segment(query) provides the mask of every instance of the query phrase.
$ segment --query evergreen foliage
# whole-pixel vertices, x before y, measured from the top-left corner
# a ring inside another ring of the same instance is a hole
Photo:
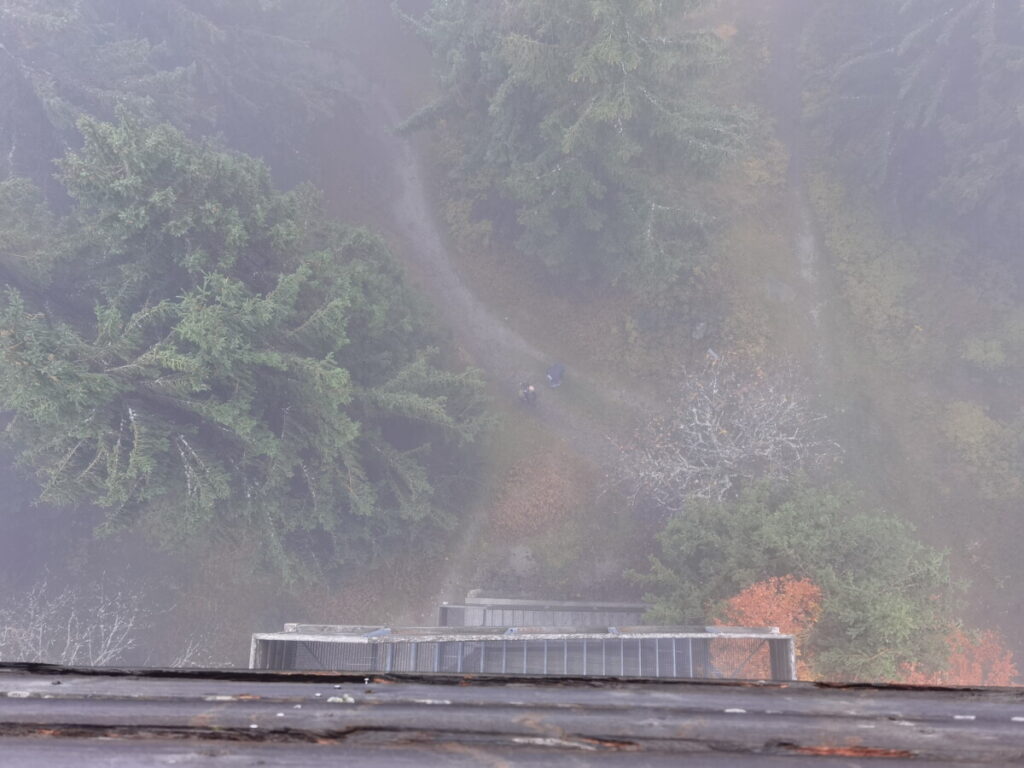
[[[674,21],[698,2],[666,3],[650,0],[626,3],[611,0],[525,0],[491,3],[456,0],[437,3],[422,25],[434,46],[444,92],[440,100],[409,120],[409,127],[442,120],[457,134],[464,151],[455,172],[476,216],[489,219],[499,233],[513,236],[522,255],[540,262],[551,274],[607,284],[625,278],[655,282],[673,277],[700,236],[706,213],[664,174],[666,166],[685,174],[711,168],[741,142],[740,119],[707,103],[695,86],[698,75],[714,62],[714,36],[695,32],[668,33]]]
[[[832,0],[821,7],[815,31],[825,66],[820,87],[828,93],[821,105],[821,116],[830,136],[844,150],[846,162],[860,177],[885,190],[912,217],[930,209],[961,225],[978,242],[997,245],[1013,257],[1024,233],[1024,118],[1020,106],[1024,96],[1024,8],[1018,0],[906,0],[897,3],[881,0],[854,3]]]
[[[895,680],[905,664],[930,663],[941,657],[949,623],[951,585],[946,556],[915,540],[909,527],[894,517],[863,513],[845,492],[818,490],[799,483],[785,487],[764,483],[747,488],[735,502],[696,502],[672,517],[659,537],[662,554],[652,558],[652,570],[639,578],[652,588],[652,622],[671,622],[698,615],[720,613],[727,600],[756,582],[789,576],[813,581],[822,591],[821,615],[807,641],[806,653],[814,657],[816,674],[832,680]]]
[[[289,570],[302,554],[340,560],[431,526],[451,524],[448,489],[434,485],[443,463],[483,429],[480,382],[473,372],[451,373],[439,367],[422,319],[378,237],[323,222],[311,192],[274,193],[266,167],[251,158],[191,142],[178,131],[122,115],[117,123],[81,120],[84,147],[61,162],[61,178],[75,205],[71,217],[51,223],[18,179],[2,183],[0,192],[45,222],[31,241],[28,227],[0,218],[0,267],[21,280],[9,283],[0,302],[0,407],[12,414],[5,436],[40,478],[43,499],[60,504],[95,503],[107,509],[109,526],[142,524],[167,543],[240,526],[259,526],[277,564]]]
[[[169,122],[198,136],[223,132],[238,149],[293,160],[293,146],[318,116],[333,115],[341,96],[334,59],[311,43],[318,30],[338,25],[344,6],[325,0],[266,0],[3,0],[0,23],[0,176],[27,176],[55,200],[61,191],[53,180],[52,160],[80,144],[75,122],[84,115],[110,120],[119,106],[152,120]]]

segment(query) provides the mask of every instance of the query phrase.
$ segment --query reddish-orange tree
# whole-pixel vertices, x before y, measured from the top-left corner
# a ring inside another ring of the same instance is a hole
[[[905,666],[905,676],[898,682],[916,685],[947,685],[951,686],[1000,685],[1014,685],[1018,673],[1011,651],[1007,649],[1000,634],[992,630],[970,633],[956,627],[947,638],[949,654],[945,665],[937,671],[927,672],[920,670],[916,664]]]
[[[765,626],[778,627],[782,633],[795,635],[797,641],[797,674],[800,679],[810,678],[810,665],[799,657],[801,643],[820,616],[822,592],[820,588],[808,579],[797,579],[790,575],[779,578],[775,577],[751,585],[727,601],[720,616],[716,620],[723,624],[752,627]],[[730,666],[738,668],[737,676],[760,678],[767,676],[768,664],[767,649],[762,653],[753,654],[748,660],[740,659]],[[716,664],[728,665],[736,659],[716,659]]]

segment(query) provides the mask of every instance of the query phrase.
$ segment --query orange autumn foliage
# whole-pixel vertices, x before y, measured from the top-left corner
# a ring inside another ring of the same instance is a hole
[[[949,656],[943,668],[931,673],[924,672],[915,664],[905,666],[905,675],[899,682],[914,685],[971,686],[985,685],[990,686],[1003,686],[1014,685],[1018,672],[1012,657],[1012,652],[1006,648],[999,633],[991,630],[969,633],[958,627],[948,637]]]
[[[804,635],[819,618],[821,606],[821,589],[808,579],[797,580],[791,575],[755,583],[727,601],[721,622],[741,626],[776,626],[783,634]]]
[[[809,665],[799,657],[801,643],[820,616],[822,592],[820,588],[808,579],[797,579],[791,575],[779,578],[775,577],[753,584],[726,602],[723,613],[716,621],[722,624],[750,627],[775,626],[784,634],[791,634],[797,639],[797,674],[800,679],[808,679],[810,675]],[[739,672],[738,676],[753,678],[763,678],[768,676],[768,656],[766,647],[763,652],[754,653],[747,659],[740,659],[738,666],[735,659],[717,659],[716,663],[732,667]]]

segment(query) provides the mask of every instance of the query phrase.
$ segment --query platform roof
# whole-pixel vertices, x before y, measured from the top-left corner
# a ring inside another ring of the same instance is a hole
[[[947,689],[801,683],[771,684],[542,678],[507,679],[473,675],[348,675],[207,670],[69,669],[42,665],[0,665],[0,764],[31,768],[73,764],[77,768],[172,765],[192,767],[257,764],[273,768],[317,765],[460,766],[494,765],[711,766],[1008,765],[1024,762],[1024,689]]]

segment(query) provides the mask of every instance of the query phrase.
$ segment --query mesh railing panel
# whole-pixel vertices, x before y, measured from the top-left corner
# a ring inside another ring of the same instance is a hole
[[[262,640],[256,663],[266,669],[334,670],[348,672],[416,672],[672,678],[719,678],[790,679],[788,639],[711,637],[646,638],[614,637],[600,638],[519,639],[514,637],[477,640],[359,642],[300,640]]]

